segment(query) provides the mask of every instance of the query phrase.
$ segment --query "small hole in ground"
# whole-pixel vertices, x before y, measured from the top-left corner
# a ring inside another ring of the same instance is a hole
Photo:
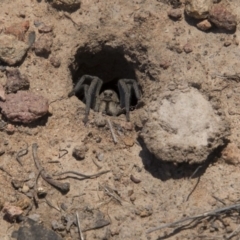
[[[137,82],[134,63],[129,62],[126,58],[122,47],[115,48],[104,46],[100,49],[91,49],[88,47],[83,47],[79,48],[75,56],[74,62],[69,66],[72,76],[74,86],[78,80],[84,75],[96,76],[103,80],[103,84],[101,89],[100,94],[105,90],[110,89],[116,92],[119,98],[118,81],[120,79],[135,79]],[[133,93],[130,106],[135,106],[137,103],[137,99]],[[83,95],[78,93],[77,97],[83,102]]]

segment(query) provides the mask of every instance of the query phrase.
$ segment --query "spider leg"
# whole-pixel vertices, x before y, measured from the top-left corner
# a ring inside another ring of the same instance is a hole
[[[86,103],[85,116],[83,120],[84,124],[86,124],[88,120],[88,116],[90,111],[90,107],[94,104],[92,103],[96,104],[97,98],[99,97],[99,93],[102,85],[102,80],[96,77],[92,77],[91,83],[88,89],[86,99]]]
[[[141,96],[141,92],[140,91],[137,83],[136,80],[132,80],[132,87],[134,91],[135,97],[136,95],[137,100],[140,100]]]
[[[82,90],[84,84],[88,85],[90,86],[93,79],[97,78],[97,77],[89,75],[84,75],[79,79],[78,79],[77,83],[73,89],[68,95],[68,97],[70,97],[76,94],[80,91]]]
[[[74,95],[80,91],[81,91],[82,87],[82,83],[83,84],[85,80],[87,75],[83,75],[78,81],[77,83],[71,92],[68,93],[68,97],[70,97]]]
[[[97,77],[88,75],[83,75],[78,81],[74,88],[73,89],[68,95],[68,97],[70,97],[76,94],[81,91],[84,91],[84,101],[86,105],[85,114],[85,118],[84,116],[83,122],[86,124],[88,120],[88,116],[90,111],[90,108],[93,107],[95,108],[96,104],[102,85],[102,80]]]
[[[125,107],[126,111],[126,117],[127,121],[130,121],[130,117],[129,113],[130,105],[131,92],[127,84],[127,79],[120,79],[118,82],[118,87],[120,95],[120,107],[123,108]]]
[[[98,82],[97,84],[95,96],[93,105],[94,109],[94,111],[98,112],[99,110],[100,105],[100,101],[99,96],[100,96],[100,92],[103,82],[102,80],[98,78]]]
[[[87,96],[89,88],[89,85],[85,84],[83,86],[84,93],[84,97],[83,102],[86,103]]]

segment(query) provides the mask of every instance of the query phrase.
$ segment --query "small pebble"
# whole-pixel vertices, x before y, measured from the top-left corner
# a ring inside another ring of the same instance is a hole
[[[28,177],[30,179],[34,179],[35,177],[35,173],[33,172],[31,172]]]
[[[75,146],[72,153],[73,157],[74,157],[78,160],[82,160],[86,158],[85,157],[86,152],[88,149],[86,146],[82,145],[77,145],[79,146]]]
[[[104,117],[100,114],[99,114],[95,117],[94,121],[96,126],[99,127],[104,127],[106,125],[106,121]]]
[[[96,136],[96,143],[100,143],[102,139],[100,139],[102,138],[98,136],[97,138]]]
[[[183,47],[183,51],[184,49],[185,53],[189,53],[193,51],[192,47],[190,43],[185,44]]]
[[[27,217],[37,222],[39,221],[40,217],[40,215],[38,214],[32,214]]]
[[[168,12],[169,19],[170,17],[171,19],[176,21],[177,20],[181,20],[182,16],[182,9],[172,9],[169,11]]]
[[[61,62],[60,58],[56,57],[57,56],[52,56],[50,59],[50,63],[56,68],[60,67],[61,63]]]
[[[97,156],[98,161],[103,161],[104,157],[104,154],[102,153],[98,153]]]
[[[22,188],[24,184],[24,182],[22,181],[20,181],[16,179],[12,179],[11,184],[12,182],[13,187],[16,189]]]
[[[42,22],[38,20],[34,20],[34,26],[37,27],[38,27],[43,24]]]
[[[38,197],[41,197],[39,198],[44,197],[47,195],[47,191],[44,187],[40,186],[37,188],[37,193]]]
[[[227,47],[231,45],[231,42],[230,41],[226,41],[224,44],[225,47]]]
[[[8,134],[13,134],[15,132],[15,128],[14,125],[10,124],[7,124],[6,131]]]
[[[22,192],[25,193],[27,193],[29,190],[29,188],[25,183],[22,188]]]

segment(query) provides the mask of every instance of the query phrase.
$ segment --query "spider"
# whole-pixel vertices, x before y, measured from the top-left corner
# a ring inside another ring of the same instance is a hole
[[[126,120],[130,122],[130,113],[129,115],[130,108],[130,104],[133,93],[138,101],[140,99],[141,95],[139,87],[135,79],[122,79],[118,80],[118,86],[120,97],[120,99],[115,91],[110,89],[105,90],[101,93],[100,93],[103,82],[101,79],[95,76],[83,75],[78,81],[74,88],[67,96],[70,97],[79,93],[83,94],[83,101],[86,105],[85,114],[83,121],[86,124],[88,120],[88,116],[91,108],[97,112],[102,112],[112,116],[117,116],[125,112],[126,112]]]

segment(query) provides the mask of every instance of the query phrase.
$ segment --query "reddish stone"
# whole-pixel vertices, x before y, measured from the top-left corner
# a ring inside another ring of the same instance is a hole
[[[42,24],[41,26],[40,24],[39,30],[38,28],[39,33],[47,33],[52,32],[53,29],[52,26],[48,26],[44,24]]]
[[[7,124],[6,128],[6,132],[9,134],[13,134],[15,131],[15,126],[11,124]]]
[[[6,28],[4,33],[7,34],[13,35],[17,37],[18,40],[23,41],[25,36],[25,34],[29,28],[29,22],[28,20],[20,23],[16,23]]]
[[[164,60],[160,62],[160,67],[164,69],[166,69],[171,65],[170,61]]]
[[[13,122],[28,123],[29,123],[45,115],[48,111],[48,100],[41,96],[36,95],[33,93],[25,91],[19,91],[15,94],[8,94],[6,97],[6,101],[4,102],[0,102],[0,108],[2,109],[1,113],[8,119]]]
[[[188,43],[184,45],[183,48],[185,52],[185,53],[189,53],[193,51],[192,48],[191,44],[189,43]]]
[[[51,52],[51,48],[53,43],[52,36],[48,34],[44,34],[35,42],[34,46],[35,52],[35,54],[39,56],[48,57],[48,56]]]
[[[209,21],[205,19],[205,20],[202,21],[197,24],[197,26],[200,30],[205,31],[209,30],[212,26],[212,25]]]
[[[209,13],[209,14],[208,18],[210,22],[214,23],[218,28],[222,28],[227,30],[230,31],[235,31],[236,29],[237,23],[236,16],[235,16],[230,12],[221,4],[214,4]]]
[[[180,20],[182,17],[182,10],[180,9],[172,9],[168,11],[168,14],[169,18],[170,18],[174,20]]]

